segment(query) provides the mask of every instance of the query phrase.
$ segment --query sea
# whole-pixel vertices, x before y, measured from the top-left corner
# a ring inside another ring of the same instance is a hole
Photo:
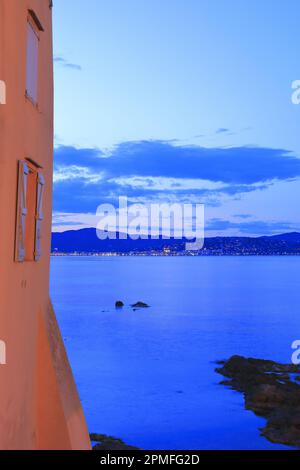
[[[51,295],[90,432],[102,433],[123,439],[126,443],[147,450],[173,449],[197,450],[248,449],[287,449],[282,445],[273,444],[259,434],[266,421],[244,408],[244,400],[241,394],[219,383],[224,378],[215,372],[216,361],[226,359],[235,354],[290,363],[292,353],[291,343],[300,337],[300,256],[240,256],[160,257],[56,256],[51,258]],[[146,302],[150,308],[135,309],[130,306],[138,301]],[[117,299],[125,302],[122,309],[115,309]]]

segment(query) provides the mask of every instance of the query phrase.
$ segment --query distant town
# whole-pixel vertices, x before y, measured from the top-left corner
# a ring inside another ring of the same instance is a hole
[[[116,233],[116,239],[110,238],[101,241],[97,236],[95,229],[91,228],[78,230],[61,232],[54,232],[52,235],[52,248],[51,252],[53,256],[65,256],[69,255],[78,256],[296,256],[300,255],[300,233],[296,232],[289,233],[270,236],[252,237],[209,237],[205,239],[203,248],[200,250],[185,250],[187,239],[164,239],[160,237],[156,239],[151,238],[134,240],[130,239],[120,239]]]

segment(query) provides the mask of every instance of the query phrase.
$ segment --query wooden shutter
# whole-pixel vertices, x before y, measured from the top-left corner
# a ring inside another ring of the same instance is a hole
[[[29,171],[28,164],[24,161],[19,161],[18,168],[18,178],[17,201],[17,215],[16,226],[15,249],[15,261],[19,262],[23,262],[25,258],[25,230],[27,210],[26,205],[27,178]]]
[[[38,63],[39,43],[39,39],[35,30],[34,26],[28,21],[27,31],[27,56],[26,79],[26,95],[32,100],[34,104],[37,104],[38,98]]]
[[[34,256],[35,262],[39,260],[41,256],[41,229],[43,218],[43,197],[45,182],[43,175],[39,171],[37,179],[37,189],[36,206],[36,210],[35,233],[35,245]]]

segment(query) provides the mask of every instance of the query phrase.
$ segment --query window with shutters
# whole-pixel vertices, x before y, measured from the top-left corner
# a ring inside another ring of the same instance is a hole
[[[43,176],[41,172],[38,172],[37,177],[36,203],[35,224],[35,239],[34,254],[34,258],[37,262],[41,256],[41,244],[42,232],[41,232],[43,217],[43,196],[45,181]]]
[[[20,161],[18,171],[18,188],[17,209],[16,232],[15,255],[15,260],[19,262],[28,261],[38,261],[41,256],[41,236],[42,238],[43,202],[44,178],[39,168],[29,161]]]

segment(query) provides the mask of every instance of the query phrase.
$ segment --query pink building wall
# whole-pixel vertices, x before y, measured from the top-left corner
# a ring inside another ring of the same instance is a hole
[[[63,344],[49,297],[49,275],[51,223],[53,140],[53,71],[52,48],[52,9],[50,0],[0,0],[0,84],[6,84],[6,105],[0,100],[0,316],[0,340],[6,347],[6,364],[0,365],[0,449],[91,449],[84,416]],[[28,261],[16,261],[16,245],[21,242],[18,238],[17,214],[19,207],[18,170],[19,160],[29,163],[33,162],[38,174],[42,174],[45,181],[42,206],[43,218],[40,228],[40,258],[35,260],[30,252]],[[26,75],[28,20],[34,23],[38,36],[38,96],[36,104],[26,94]]]

